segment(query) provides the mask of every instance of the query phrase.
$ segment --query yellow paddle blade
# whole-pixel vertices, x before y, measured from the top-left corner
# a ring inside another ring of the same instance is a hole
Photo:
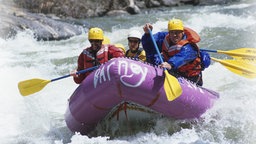
[[[217,50],[218,53],[221,53],[229,55],[238,60],[240,60],[246,63],[250,63],[256,65],[256,48],[240,48],[238,49],[226,51]]]
[[[243,62],[248,63],[249,63],[256,66],[256,58],[244,57],[233,56],[233,58],[234,58]]]
[[[167,70],[164,71],[165,75],[164,86],[165,91],[168,101],[172,101],[179,97],[182,93],[182,89],[179,82],[178,82],[177,78],[176,78],[173,76],[169,74]]]
[[[256,78],[256,74],[249,73],[245,73],[242,71],[236,69],[232,67],[227,67],[226,65],[226,68],[234,73],[244,77],[247,78],[251,79]]]
[[[240,48],[238,49],[226,51],[217,50],[218,53],[221,53],[226,54],[232,56],[241,57],[249,59],[256,59],[256,48]]]
[[[256,76],[256,66],[252,64],[241,61],[235,60],[222,60],[211,57],[211,59],[220,63],[223,65],[232,72],[241,76],[248,78],[255,78]]]
[[[18,85],[19,90],[22,96],[26,96],[34,93],[39,91],[45,87],[49,82],[52,82],[49,80],[44,80],[36,78],[34,79],[32,79],[19,82]]]

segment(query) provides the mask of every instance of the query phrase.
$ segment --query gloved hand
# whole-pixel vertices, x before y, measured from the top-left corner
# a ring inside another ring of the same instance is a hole
[[[204,51],[200,51],[201,61],[202,70],[205,70],[203,69],[208,68],[211,63],[211,59],[209,54],[208,53]]]
[[[160,65],[162,63],[160,58],[158,54],[154,54],[154,64],[156,65]],[[161,54],[161,56],[163,60],[163,56]]]

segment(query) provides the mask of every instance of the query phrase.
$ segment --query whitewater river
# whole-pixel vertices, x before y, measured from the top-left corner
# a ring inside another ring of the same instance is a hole
[[[121,132],[110,139],[108,136],[99,136],[91,138],[71,133],[66,126],[64,119],[64,114],[67,107],[67,100],[76,88],[77,86],[70,77],[65,79],[50,83],[43,89],[37,93],[24,97],[20,95],[17,85],[19,81],[35,78],[39,78],[47,80],[59,77],[67,74],[76,67],[76,60],[83,48],[89,46],[86,32],[81,35],[67,40],[46,42],[42,41],[36,41],[33,37],[31,33],[29,31],[20,33],[14,38],[6,40],[0,38],[0,99],[0,144],[60,144],[64,143],[79,144],[105,144],[171,144],[254,144],[256,140],[256,80],[244,78],[233,73],[220,64],[212,62],[211,66],[204,71],[204,87],[211,89],[220,93],[220,98],[215,104],[213,108],[206,112],[198,122],[190,123],[189,126],[182,126],[185,121],[175,121],[165,118],[161,118],[154,121],[154,125],[147,126],[127,135],[121,133],[128,127],[120,127]],[[143,32],[142,27],[147,21],[154,25],[153,33],[162,30],[166,30],[168,20],[174,17],[183,19],[185,25],[197,31],[201,37],[200,47],[215,50],[230,50],[245,47],[256,48],[256,3],[251,0],[236,4],[223,6],[212,6],[192,7],[188,6],[165,9],[159,9],[139,15],[129,16],[122,16],[114,18],[99,18],[83,20],[86,25],[92,26],[96,24],[104,29],[106,35],[111,39],[112,43],[121,43],[127,46],[126,34],[133,29],[137,29]],[[221,59],[230,58],[225,55],[211,53],[211,56]]]

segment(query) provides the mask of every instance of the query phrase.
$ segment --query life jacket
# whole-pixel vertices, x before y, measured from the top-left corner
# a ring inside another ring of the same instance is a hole
[[[139,57],[139,56],[143,50],[142,48],[139,48],[135,54],[130,51],[130,49],[126,51],[125,55],[126,57],[130,57],[138,59]]]
[[[78,59],[78,67],[77,69],[78,71],[95,66],[102,64],[106,62],[110,59],[116,57],[123,57],[124,55],[121,49],[117,48],[112,45],[108,44],[109,45],[102,45],[100,49],[96,52],[98,53],[94,53],[91,47],[89,47],[83,50]],[[79,75],[78,77],[73,77],[75,82],[78,84],[80,84],[91,72],[91,71]]]
[[[126,51],[125,56],[128,57],[136,59],[134,60],[139,60],[145,62],[146,60],[146,56],[145,52],[143,48],[139,48],[136,53],[132,53],[130,49]]]
[[[162,47],[162,52],[165,60],[168,61],[168,59],[178,53],[184,45],[189,44],[191,44],[198,54],[197,58],[190,62],[178,68],[177,72],[181,75],[187,77],[191,77],[199,75],[201,73],[202,69],[201,65],[200,52],[199,48],[196,43],[197,43],[200,41],[200,37],[196,32],[189,28],[185,27],[184,30],[184,32],[186,37],[187,38],[182,40],[175,45],[169,45],[170,43],[169,33],[168,36],[167,34],[163,42]]]
[[[102,46],[98,52],[97,52],[95,57],[92,53],[92,50],[90,48],[86,49],[83,50],[84,62],[85,60],[84,64],[84,68],[92,67],[98,65],[99,65],[108,61],[109,59],[108,55],[109,45],[102,45]]]

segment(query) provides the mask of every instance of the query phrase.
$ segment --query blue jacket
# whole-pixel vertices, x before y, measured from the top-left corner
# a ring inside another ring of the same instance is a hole
[[[175,55],[167,60],[163,60],[166,61],[174,67],[172,68],[176,69],[185,64],[193,60],[197,57],[198,53],[196,49],[195,50],[191,44],[186,44],[181,48],[180,52]],[[141,40],[144,51],[145,49],[147,60],[147,62],[157,65],[158,65],[160,64],[160,60],[156,50],[149,34],[145,34],[142,36],[142,40]],[[167,32],[159,32],[153,35],[160,52],[162,52],[162,46],[165,36],[169,33]],[[183,39],[186,39],[186,35],[184,35]]]

